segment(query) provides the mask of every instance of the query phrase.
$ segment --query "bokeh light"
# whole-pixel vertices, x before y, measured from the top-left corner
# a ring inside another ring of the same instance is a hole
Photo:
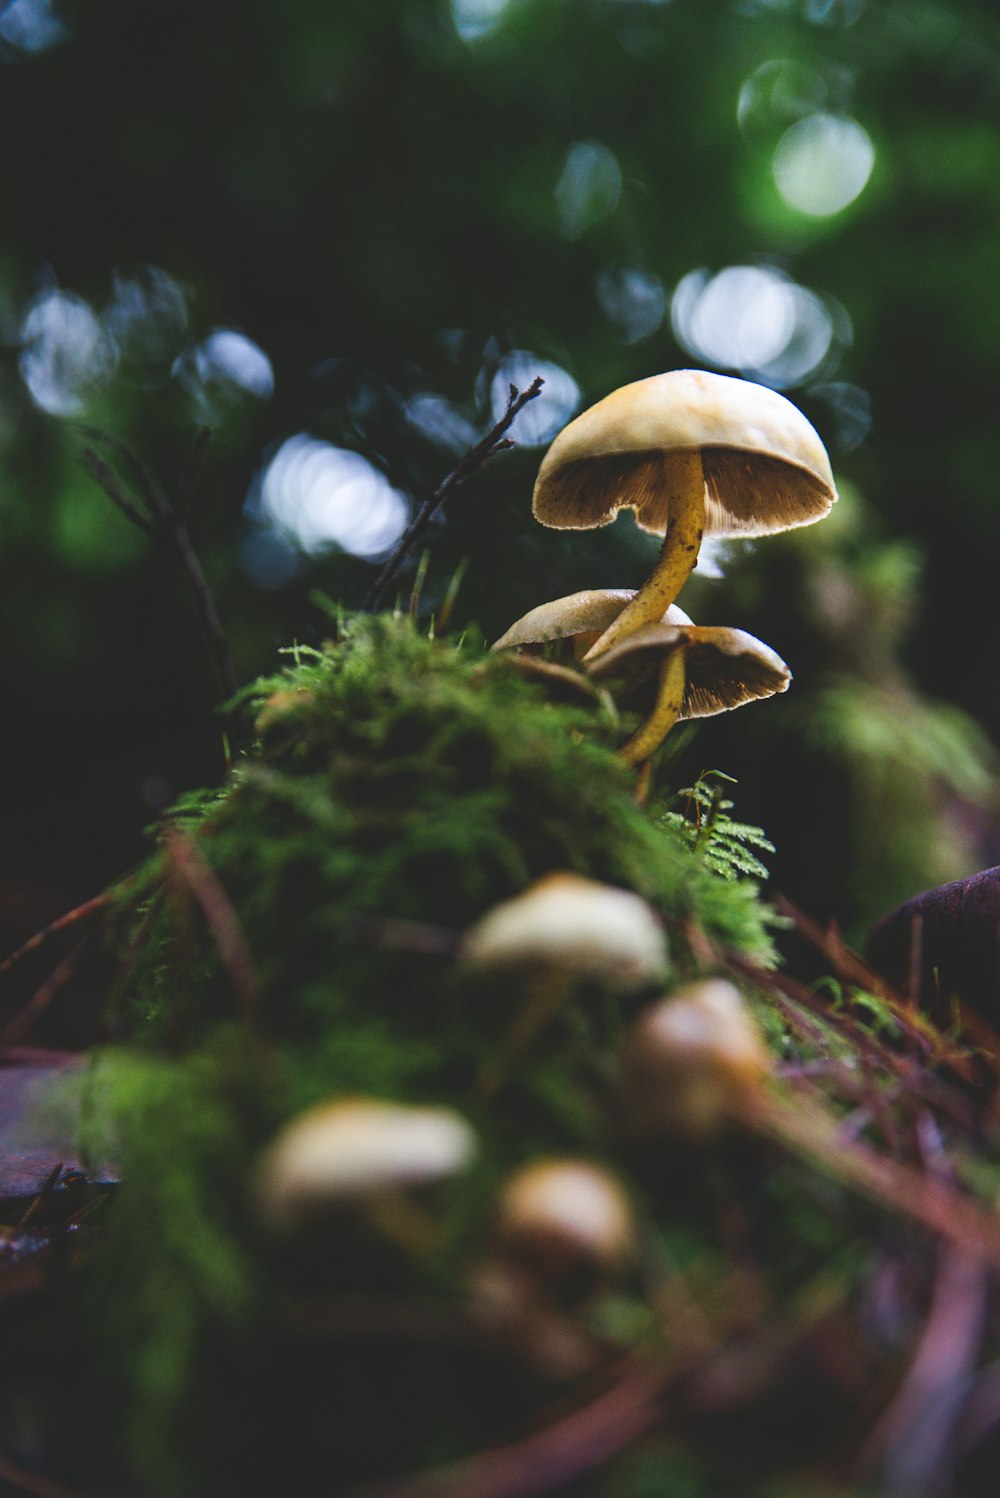
[[[51,0],[10,0],[0,11],[0,60],[15,61],[21,56],[29,56],[45,51],[66,39],[70,33],[65,23],[54,11]]]
[[[871,430],[873,418],[871,396],[868,391],[852,383],[838,381],[818,384],[811,387],[810,394],[824,402],[828,409],[829,414],[824,424],[828,444],[838,456],[850,452],[863,442]]]
[[[184,337],[188,322],[187,298],[180,284],[159,266],[145,265],[128,277],[116,270],[112,277],[113,295],[103,319],[105,329],[113,338],[123,358],[142,365],[153,365],[173,357]]]
[[[621,194],[622,178],[617,158],[608,147],[597,141],[578,141],[569,148],[555,190],[555,200],[560,227],[565,237],[571,240],[578,239],[595,224],[612,213],[618,205]]]
[[[457,453],[464,451],[474,444],[480,435],[472,421],[462,409],[444,397],[431,393],[424,393],[407,400],[405,409],[407,420],[428,440],[437,446]]]
[[[667,299],[662,281],[654,274],[640,268],[603,269],[597,274],[595,290],[599,306],[623,343],[632,344],[639,342],[657,331],[663,321]]]
[[[516,440],[519,445],[531,447],[547,444],[579,408],[581,399],[579,387],[566,370],[552,362],[537,357],[527,351],[515,350],[503,359],[492,378],[490,386],[490,401],[493,420],[498,421],[506,410],[511,384],[522,392],[539,376],[545,381],[541,393],[524,408],[517,419]]]
[[[509,0],[451,0],[452,21],[460,38],[467,43],[475,42],[490,35],[501,22],[509,4]]]
[[[714,276],[704,269],[691,272],[676,286],[671,305],[672,324],[677,341],[700,362],[737,371],[780,389],[799,385],[825,365],[835,345],[850,342],[850,326],[842,312],[836,324],[828,304],[773,266],[729,266]]]
[[[875,162],[875,149],[868,132],[853,118],[826,114],[814,114],[798,121],[785,131],[774,151],[773,172],[779,191],[787,203],[802,213],[814,217],[828,217],[842,211],[860,195],[869,180]]]
[[[794,58],[773,58],[759,65],[744,81],[740,88],[737,103],[737,121],[744,134],[773,131],[776,123],[785,126],[804,117],[828,110],[848,92],[848,82],[842,70],[833,70],[830,65],[818,66],[814,60],[806,61]]]
[[[194,398],[205,420],[220,417],[235,399],[246,396],[267,400],[273,393],[274,379],[271,363],[264,351],[246,335],[233,329],[218,328],[195,347],[186,351],[176,362],[174,370],[177,377]]]
[[[34,404],[47,413],[64,417],[83,412],[90,394],[109,380],[115,368],[115,347],[96,314],[87,302],[75,294],[60,290],[52,290],[41,294],[31,305],[21,327],[19,369]]]
[[[283,441],[255,484],[247,503],[247,517],[258,531],[271,532],[309,555],[318,555],[336,547],[362,558],[375,560],[388,552],[399,538],[409,519],[409,502],[367,458],[352,450],[340,448],[304,432]]]

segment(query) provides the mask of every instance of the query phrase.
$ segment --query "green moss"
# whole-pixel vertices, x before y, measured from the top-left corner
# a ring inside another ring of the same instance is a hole
[[[123,962],[110,1023],[131,1043],[95,1071],[91,1135],[117,1134],[126,1179],[91,1291],[91,1316],[137,1466],[160,1492],[226,1493],[257,1477],[270,1447],[255,1415],[248,1433],[233,1422],[295,1387],[295,1427],[342,1474],[380,1466],[372,1411],[354,1390],[325,1428],[283,1330],[274,1328],[275,1306],[308,1281],[325,1291],[452,1297],[482,1245],[499,1179],[515,1165],[544,1151],[616,1160],[614,1060],[633,1005],[582,985],[520,1057],[497,1097],[484,1097],[480,1075],[530,996],[531,978],[487,981],[463,970],[453,957],[454,939],[481,913],[551,870],[571,870],[640,892],[665,918],[673,983],[697,971],[690,935],[770,961],[769,914],[752,882],[720,876],[686,835],[635,803],[634,775],[614,755],[620,732],[602,704],[555,705],[505,657],[424,637],[407,618],[352,618],[323,651],[295,649],[287,668],[243,694],[260,736],[222,791],[187,796],[165,821],[157,853],[118,893],[114,927]],[[323,1270],[316,1242],[290,1251],[258,1228],[253,1207],[254,1158],[278,1124],[311,1102],[350,1092],[453,1105],[469,1118],[481,1138],[479,1162],[465,1180],[432,1196],[435,1252],[412,1256],[358,1222],[341,1230]],[[461,1420],[446,1414],[448,1398],[429,1376],[415,1395],[420,1416],[388,1461],[401,1467],[466,1450],[481,1418],[483,1391],[460,1400]],[[249,1000],[219,944],[220,921],[245,939],[255,975]],[[170,839],[180,836],[209,878],[198,882]]]

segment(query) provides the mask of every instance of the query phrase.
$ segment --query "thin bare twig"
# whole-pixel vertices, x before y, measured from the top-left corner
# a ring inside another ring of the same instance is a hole
[[[211,434],[210,428],[202,427],[197,433],[185,459],[176,487],[175,506],[179,513],[186,514],[200,478]]]
[[[252,1031],[259,1034],[259,978],[242,926],[224,887],[192,838],[174,829],[165,836],[166,855],[200,907],[232,987]]]
[[[129,472],[135,487],[135,494],[129,494],[110,465],[91,448],[83,449],[82,460],[112,501],[127,518],[154,541],[162,541],[172,546],[180,559],[195,599],[197,616],[206,640],[214,671],[224,698],[233,697],[238,685],[226,637],[210,590],[191,540],[185,517],[196,477],[200,468],[208,438],[207,428],[199,432],[185,464],[174,500],[129,445],[113,434],[92,428],[84,428],[85,435],[102,444],[119,457]]]
[[[93,932],[84,937],[54,969],[25,1005],[0,1031],[0,1047],[16,1046],[56,996],[76,972],[81,958],[91,945]]]
[[[523,393],[511,384],[506,408],[502,417],[480,441],[471,447],[441,484],[419,509],[379,574],[365,601],[365,612],[373,612],[397,576],[402,565],[423,535],[436,514],[453,492],[475,471],[496,454],[515,445],[505,434],[525,405],[540,394],[544,381],[539,375]]]
[[[547,1427],[505,1447],[486,1452],[438,1472],[359,1489],[353,1498],[463,1498],[474,1493],[477,1498],[534,1498],[602,1466],[661,1423],[665,1378],[647,1369],[634,1368],[598,1396]]]
[[[85,918],[91,914],[106,907],[108,903],[107,895],[101,894],[83,903],[51,922],[27,940],[0,963],[0,976],[8,971],[17,963],[39,947],[51,936]]]
[[[882,1208],[898,1211],[947,1242],[954,1244],[965,1256],[989,1264],[993,1270],[1000,1269],[1000,1217],[941,1178],[926,1176],[919,1170],[893,1160],[864,1145],[845,1139],[834,1121],[819,1109],[807,1107],[800,1096],[793,1102],[774,1096],[755,1100],[739,1111],[740,1121],[798,1154]]]
[[[157,533],[155,525],[139,509],[123,489],[112,469],[90,448],[84,448],[81,455],[82,461],[101,485],[107,495],[129,521],[151,538],[155,538]]]

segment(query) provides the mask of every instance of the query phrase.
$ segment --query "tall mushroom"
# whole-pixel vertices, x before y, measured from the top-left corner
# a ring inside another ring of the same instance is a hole
[[[788,667],[772,649],[745,631],[728,627],[661,623],[644,625],[594,660],[588,668],[594,680],[610,685],[616,682],[618,699],[633,697],[647,714],[646,721],[618,753],[630,764],[640,764],[651,756],[678,719],[711,716],[786,690],[792,677]]]
[[[593,644],[588,657],[597,657],[642,625],[659,620],[675,598],[695,565],[703,534],[763,535],[814,522],[827,513],[837,496],[828,457],[816,431],[796,407],[775,391],[736,378],[682,369],[647,378],[618,389],[580,415],[557,436],[542,462],[534,490],[533,512],[542,524],[558,528],[591,528],[610,523],[622,508],[632,507],[639,527],[665,537],[659,559],[643,587]]]

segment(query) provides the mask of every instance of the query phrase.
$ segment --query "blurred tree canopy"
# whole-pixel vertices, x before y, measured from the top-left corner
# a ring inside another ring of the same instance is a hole
[[[175,563],[116,512],[80,461],[88,425],[122,438],[170,486],[200,425],[214,433],[190,523],[232,639],[240,679],[272,668],[277,645],[323,634],[312,588],[357,607],[407,514],[502,409],[509,383],[547,382],[514,431],[519,444],[463,490],[434,534],[422,608],[435,609],[459,565],[468,563],[456,615],[493,637],[534,603],[587,586],[637,586],[655,545],[626,518],[591,536],[542,531],[530,521],[530,487],[543,445],[572,413],[626,381],[688,363],[763,380],[799,403],[828,443],[845,498],[825,528],[729,554],[723,578],[694,580],[691,612],[757,631],[793,665],[805,704],[705,728],[688,752],[692,771],[715,762],[741,778],[738,806],[775,835],[781,886],[818,912],[862,920],[927,879],[998,857],[987,749],[915,691],[959,705],[1000,737],[995,566],[1000,558],[996,400],[1000,385],[1000,19],[988,5],[911,0],[246,0],[88,0],[8,0],[0,9],[0,117],[7,146],[0,247],[0,604],[6,760],[0,878],[5,936],[13,939],[112,876],[141,852],[143,825],[182,788],[218,777],[223,762],[213,683]],[[888,844],[905,823],[914,847]],[[879,820],[895,796],[896,824]]]

